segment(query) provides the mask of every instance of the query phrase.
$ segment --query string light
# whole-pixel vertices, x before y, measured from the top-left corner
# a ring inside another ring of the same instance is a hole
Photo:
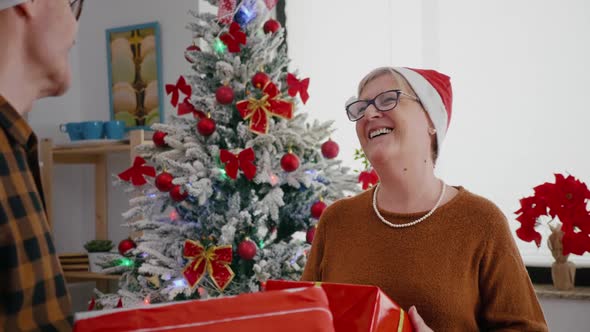
[[[178,279],[173,282],[173,283],[175,287],[185,287],[187,284],[185,280],[183,279]]]
[[[171,221],[177,221],[179,216],[177,212],[175,211],[177,210],[174,210],[170,212],[169,217]]]
[[[259,248],[264,249],[265,245],[264,240],[260,240],[259,243]]]
[[[217,38],[214,43],[213,46],[215,52],[219,54],[224,54],[227,50],[227,46],[218,38]]]
[[[224,168],[220,168],[219,170],[220,174],[220,176],[223,180],[227,180],[228,178],[227,173]]]
[[[144,304],[149,305],[150,305],[150,295],[148,294],[146,298],[144,300]]]
[[[130,267],[134,265],[134,261],[132,259],[126,258],[121,258],[118,265],[121,266]]]
[[[270,177],[270,184],[273,186],[277,185],[279,182],[279,178],[275,174],[271,174]]]

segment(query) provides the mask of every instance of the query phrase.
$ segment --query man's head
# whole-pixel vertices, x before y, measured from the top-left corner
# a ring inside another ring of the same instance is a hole
[[[6,46],[7,50],[0,51],[0,81],[10,79],[24,85],[19,88],[27,88],[36,90],[33,99],[37,99],[45,96],[57,96],[65,93],[71,82],[71,70],[69,64],[69,52],[74,43],[77,27],[77,17],[82,5],[82,0],[0,0],[0,38]],[[1,77],[3,75],[11,75],[12,77]]]

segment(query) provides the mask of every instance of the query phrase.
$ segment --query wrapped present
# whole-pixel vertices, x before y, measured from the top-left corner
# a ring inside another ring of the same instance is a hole
[[[335,332],[382,332],[386,331],[411,332],[413,328],[407,313],[376,286],[357,285],[317,282],[300,282],[269,280],[266,284],[266,291],[280,290],[304,287],[319,288],[314,286],[320,286],[326,293],[334,321]]]
[[[272,331],[334,331],[332,318],[326,295],[321,288],[308,287],[302,288],[271,292],[265,292],[205,300],[148,305],[144,307],[129,309],[124,308],[111,310],[96,311],[76,314],[75,319],[74,332],[105,331],[205,331],[210,332],[251,331],[259,332]]]

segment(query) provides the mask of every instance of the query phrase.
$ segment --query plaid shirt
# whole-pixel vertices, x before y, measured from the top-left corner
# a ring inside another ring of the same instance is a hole
[[[56,255],[52,238],[47,222],[40,178],[37,150],[37,138],[25,120],[0,95],[0,331],[71,331],[71,306],[61,266]]]

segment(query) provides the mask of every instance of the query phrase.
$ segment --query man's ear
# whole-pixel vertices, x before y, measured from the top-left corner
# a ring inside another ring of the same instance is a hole
[[[33,3],[33,1],[26,1],[26,2],[16,5],[15,4],[15,9],[19,15],[29,18],[32,17],[35,9],[34,7],[38,4]]]

